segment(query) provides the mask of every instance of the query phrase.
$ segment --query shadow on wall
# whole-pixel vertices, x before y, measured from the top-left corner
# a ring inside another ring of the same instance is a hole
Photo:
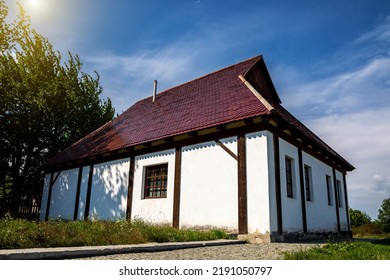
[[[129,161],[128,159],[126,160],[120,160],[112,162],[100,164],[94,167],[91,195],[90,208],[90,219],[116,220],[125,218],[127,205],[128,183]]]
[[[61,171],[54,185],[52,190],[50,210],[50,218],[68,220],[72,220],[73,218],[77,187],[78,169],[72,169],[70,170]],[[57,173],[53,175],[57,177]]]
[[[129,159],[123,159],[94,166],[91,192],[89,218],[94,219],[111,220],[124,219],[126,214],[129,164]],[[77,191],[79,169],[66,170],[61,171],[52,189],[49,219],[73,220],[74,216],[75,206]],[[83,171],[80,192],[80,198],[78,202],[78,219],[84,219],[89,169],[84,167]]]

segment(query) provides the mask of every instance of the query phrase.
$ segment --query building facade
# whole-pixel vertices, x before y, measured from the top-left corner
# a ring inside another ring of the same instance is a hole
[[[123,219],[140,219],[156,223],[168,223],[175,227],[219,227],[239,234],[254,233],[262,235],[272,241],[281,241],[304,236],[333,233],[350,233],[346,174],[355,168],[282,107],[281,103],[261,55],[250,59],[212,73],[140,101],[115,119],[79,141],[50,160],[43,167],[46,172],[40,216],[41,220],[56,219],[79,220],[102,219],[108,220]]]

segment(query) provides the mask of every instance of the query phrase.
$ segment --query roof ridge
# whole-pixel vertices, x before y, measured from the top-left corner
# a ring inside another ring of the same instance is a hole
[[[245,73],[242,74],[243,77],[245,77],[245,76],[254,66],[255,65],[262,59],[263,59],[263,56],[261,55],[259,55],[254,57],[251,59],[255,59],[253,58],[257,57],[257,58],[253,63],[245,72]],[[249,58],[248,60],[250,60]]]

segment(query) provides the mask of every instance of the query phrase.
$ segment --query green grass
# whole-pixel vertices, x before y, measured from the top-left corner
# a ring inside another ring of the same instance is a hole
[[[130,244],[137,244],[151,242],[180,242],[223,239],[229,239],[229,235],[223,231],[219,229],[198,230],[192,229],[175,229],[168,225],[159,225],[151,224],[138,220],[130,222],[122,220],[113,222],[111,221],[96,221],[92,222],[76,221],[61,221],[33,222],[20,219],[9,219],[7,220],[0,220],[0,249],[47,247],[88,246]]]
[[[327,244],[309,249],[295,252],[284,252],[284,259],[289,260],[390,260],[390,238],[384,238],[371,241],[363,241],[343,242],[331,244]]]

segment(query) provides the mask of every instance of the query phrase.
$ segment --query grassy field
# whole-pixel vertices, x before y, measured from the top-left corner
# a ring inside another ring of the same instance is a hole
[[[284,259],[289,260],[390,260],[390,233],[385,233],[378,223],[369,223],[360,226],[352,228],[353,237],[354,237],[352,241],[335,242],[330,242],[327,244],[312,248],[305,251],[303,250],[295,252],[288,252],[284,253]]]
[[[175,229],[168,225],[154,225],[140,221],[118,221],[114,222],[104,221],[89,222],[79,221],[51,221],[38,223],[19,219],[9,219],[7,220],[0,220],[0,249],[48,247],[85,246],[108,245],[131,244],[137,244],[151,242],[178,242],[208,240],[223,239],[229,239],[229,235],[220,229],[199,230],[191,229]]]
[[[365,241],[360,241],[356,239],[350,242],[331,243],[309,249],[305,251],[290,252],[284,253],[284,259],[289,260],[390,260],[390,238],[379,238]]]

